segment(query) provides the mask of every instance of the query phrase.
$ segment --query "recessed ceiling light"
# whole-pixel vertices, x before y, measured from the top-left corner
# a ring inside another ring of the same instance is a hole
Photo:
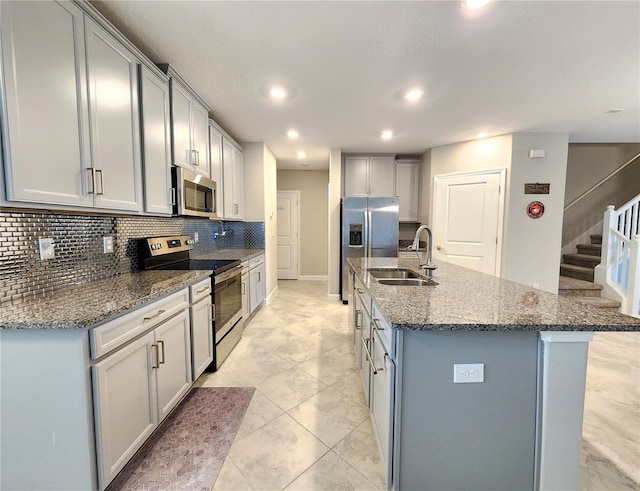
[[[392,138],[393,134],[393,132],[389,130],[384,130],[386,131],[382,131],[380,135],[383,140],[389,140]]]
[[[476,135],[476,138],[480,139],[485,138],[489,135],[488,134],[487,132],[481,132]]]
[[[302,151],[301,151],[297,153],[297,157],[300,159],[304,159],[306,157],[306,153]]]
[[[423,96],[424,92],[423,90],[418,88],[414,88],[406,92],[404,97],[408,100],[411,101],[416,101],[420,99]]]
[[[274,87],[270,90],[270,94],[273,99],[280,100],[286,98],[287,94],[285,90],[283,88],[279,87]]]
[[[485,6],[489,3],[489,0],[466,0],[465,3],[466,8],[473,10],[479,9]]]
[[[287,136],[292,139],[294,139],[298,137],[299,136],[299,132],[295,130],[290,130],[287,132]]]
[[[614,108],[616,109],[611,109],[606,112],[609,114],[619,113],[623,111],[625,109],[618,108]]]

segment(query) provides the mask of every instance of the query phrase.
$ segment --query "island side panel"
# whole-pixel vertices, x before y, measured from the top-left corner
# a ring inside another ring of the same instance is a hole
[[[402,380],[400,408],[399,462],[396,489],[420,489],[427,490],[450,489],[463,490],[534,489],[535,464],[538,332],[476,332],[402,331],[400,376]],[[458,363],[484,363],[484,383],[453,384],[454,366]]]
[[[94,434],[89,365],[88,334],[86,330],[25,330],[0,330],[0,371],[1,397],[0,426],[2,431],[0,469],[0,489],[77,490],[97,489]]]

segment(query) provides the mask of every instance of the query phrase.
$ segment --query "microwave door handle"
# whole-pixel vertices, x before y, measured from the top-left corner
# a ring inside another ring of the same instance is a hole
[[[169,187],[170,201],[170,205],[175,206],[176,204],[176,189],[172,187],[170,189]]]

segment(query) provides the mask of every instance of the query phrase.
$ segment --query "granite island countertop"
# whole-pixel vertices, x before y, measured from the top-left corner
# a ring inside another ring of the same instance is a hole
[[[110,319],[142,305],[182,289],[211,275],[211,271],[143,271],[128,273],[76,285],[65,287],[43,294],[0,304],[0,329],[79,329],[86,328]]]
[[[385,258],[355,259],[351,258],[349,264],[363,284],[387,321],[396,329],[435,331],[640,331],[640,319],[582,304],[563,296],[534,289],[525,285],[451,264],[443,261],[435,261],[437,267],[433,279],[440,284],[433,286],[393,286],[381,284],[367,272],[367,268],[405,268],[418,271],[418,259]]]

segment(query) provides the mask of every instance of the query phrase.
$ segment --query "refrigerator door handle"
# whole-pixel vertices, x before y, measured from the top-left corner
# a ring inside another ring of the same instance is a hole
[[[371,232],[372,212],[368,210],[365,213],[366,233],[365,237],[366,237],[367,250],[366,251],[366,256],[370,258],[372,250],[371,247],[371,240],[372,242]]]

